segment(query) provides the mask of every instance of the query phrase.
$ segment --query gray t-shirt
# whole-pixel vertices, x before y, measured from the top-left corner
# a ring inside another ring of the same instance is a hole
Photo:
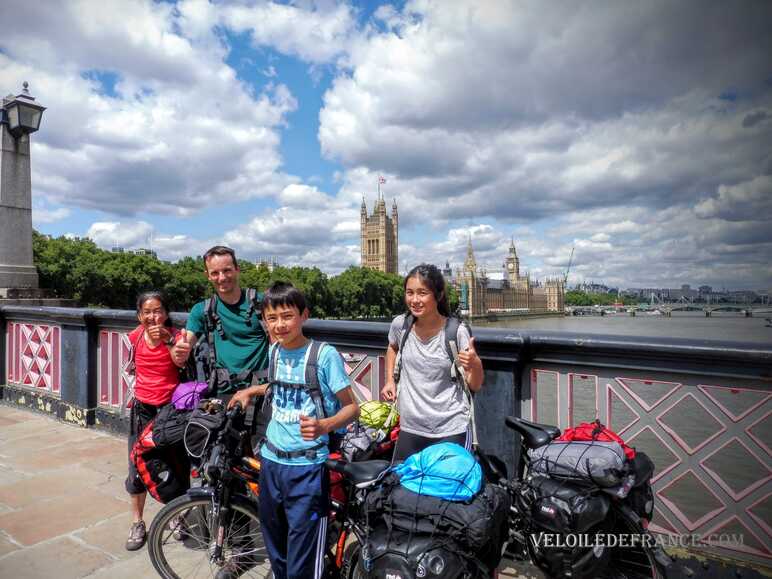
[[[425,437],[436,438],[454,435],[466,432],[470,419],[470,409],[461,385],[451,381],[451,361],[445,346],[445,331],[444,326],[440,332],[426,341],[420,339],[412,330],[404,346],[400,379],[398,386],[398,409],[400,416],[400,428],[407,432]],[[401,314],[392,321],[388,337],[389,343],[398,350],[401,344],[405,315]],[[467,328],[461,323],[456,338],[459,351],[465,350],[468,346],[470,337]]]

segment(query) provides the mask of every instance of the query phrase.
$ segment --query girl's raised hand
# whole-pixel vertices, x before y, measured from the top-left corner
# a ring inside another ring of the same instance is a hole
[[[458,353],[459,361],[464,369],[468,371],[475,367],[481,367],[481,361],[475,347],[475,338],[471,336],[467,349]]]

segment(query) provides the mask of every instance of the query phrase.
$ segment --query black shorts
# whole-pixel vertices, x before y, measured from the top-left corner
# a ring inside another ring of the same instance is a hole
[[[411,433],[401,430],[397,439],[392,462],[395,464],[403,462],[406,458],[415,453],[419,452],[429,446],[443,442],[449,442],[458,444],[468,449],[468,441],[469,437],[467,432],[457,434],[444,437],[434,438],[426,437]]]

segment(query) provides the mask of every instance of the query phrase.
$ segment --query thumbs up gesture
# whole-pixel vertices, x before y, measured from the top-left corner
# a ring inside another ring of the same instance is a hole
[[[482,364],[475,346],[475,338],[471,337],[469,341],[467,349],[459,353],[458,357],[461,365],[467,371],[478,368],[481,368]]]
[[[186,330],[183,330],[180,337],[174,345],[170,349],[170,353],[173,361],[177,366],[182,367],[185,363],[193,348],[195,339],[193,334]]]

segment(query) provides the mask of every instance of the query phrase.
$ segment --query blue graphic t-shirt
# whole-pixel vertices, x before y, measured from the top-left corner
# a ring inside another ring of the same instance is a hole
[[[264,445],[260,448],[262,457],[281,464],[290,465],[306,465],[323,463],[329,453],[327,446],[328,434],[311,441],[303,440],[300,431],[300,415],[319,418],[313,401],[304,388],[286,388],[275,383],[272,396],[272,417],[267,429],[267,438],[275,446],[283,451],[288,452],[312,448],[323,442],[323,447],[316,450],[316,457],[311,460],[305,457],[282,459],[278,457]],[[341,408],[336,393],[350,385],[350,380],[345,370],[343,359],[334,347],[325,344],[320,350],[318,356],[318,377],[327,417],[333,416]],[[304,347],[291,350],[284,349],[278,344],[273,344],[269,353],[269,361],[274,360],[274,349],[278,348],[275,376],[276,381],[300,384],[305,383],[305,365],[310,349],[310,341]]]

